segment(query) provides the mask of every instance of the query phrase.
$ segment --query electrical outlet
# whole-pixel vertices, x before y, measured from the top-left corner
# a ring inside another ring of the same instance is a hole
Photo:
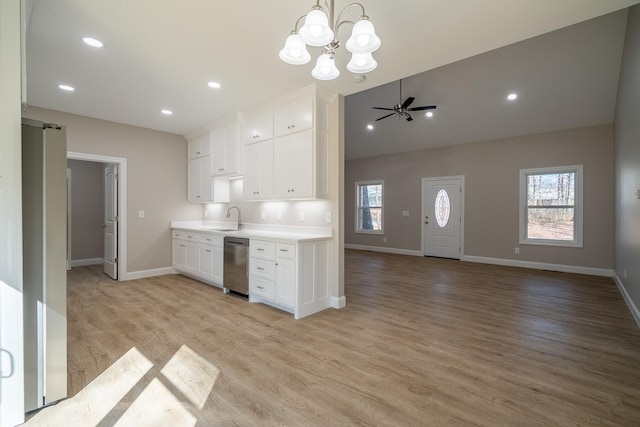
[[[626,281],[627,277],[627,269],[625,268],[623,272],[623,277]]]
[[[266,218],[266,213],[265,211],[261,211],[261,220],[265,220]]]
[[[145,212],[144,210],[140,210],[139,213],[139,218],[144,218],[145,216]]]
[[[387,237],[383,237],[383,243],[387,243]]]
[[[277,211],[276,216],[277,221],[281,221],[282,219],[282,213],[281,211]]]
[[[304,222],[305,220],[305,212],[303,211],[299,211],[299,221]]]
[[[204,217],[207,218],[208,218],[208,211],[205,207],[204,213]]]
[[[515,247],[515,254],[518,255],[520,254],[520,249],[519,247]]]
[[[407,217],[409,216],[409,212],[408,210],[404,210],[403,212],[402,210],[402,216]]]
[[[326,223],[331,223],[332,221],[332,214],[329,210],[329,212],[326,212],[326,218],[325,216]]]

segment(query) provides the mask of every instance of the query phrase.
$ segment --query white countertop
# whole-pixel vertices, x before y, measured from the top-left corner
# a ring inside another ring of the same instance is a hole
[[[236,223],[205,221],[172,221],[170,228],[219,236],[226,236],[253,239],[264,239],[275,241],[290,243],[298,243],[328,240],[332,239],[332,229],[319,227],[305,227],[251,224],[243,224],[240,230],[235,229]]]

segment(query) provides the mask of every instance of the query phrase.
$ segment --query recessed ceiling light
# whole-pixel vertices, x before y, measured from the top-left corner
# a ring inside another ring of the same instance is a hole
[[[83,42],[90,46],[99,48],[103,47],[103,43],[95,38],[87,37],[82,38]]]
[[[170,110],[164,109],[160,111],[162,112],[160,113],[167,115],[171,115],[174,113]]]
[[[429,111],[425,113],[425,116],[429,118],[433,117],[434,113],[433,115],[433,112]]]
[[[216,89],[221,87],[221,84],[217,82],[211,81],[209,83],[208,81],[208,86],[212,88],[216,88]]]
[[[71,86],[63,84],[59,84],[58,87],[60,89],[66,91],[71,92],[75,91],[75,88]]]
[[[513,101],[517,99],[518,95],[515,93],[510,93],[507,97],[508,100]]]
[[[373,130],[374,126],[372,124],[368,124],[367,127],[368,130]]]

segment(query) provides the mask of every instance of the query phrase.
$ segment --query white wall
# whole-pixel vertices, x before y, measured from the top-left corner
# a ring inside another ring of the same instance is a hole
[[[640,6],[635,6],[630,9],[620,79],[615,120],[615,174],[616,184],[615,207],[616,220],[615,243],[615,272],[624,289],[637,321],[640,326],[640,233],[640,201],[635,194],[640,188],[640,25]]]

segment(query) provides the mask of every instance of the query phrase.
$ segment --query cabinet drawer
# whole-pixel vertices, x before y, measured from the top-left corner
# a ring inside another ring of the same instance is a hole
[[[178,231],[174,230],[173,232],[172,230],[172,238],[177,239],[184,239],[184,234],[182,231]]]
[[[198,235],[199,241],[201,243],[206,245],[215,246],[220,246],[220,248],[223,244],[223,238],[210,236],[211,235]]]
[[[296,251],[295,253],[296,246],[293,244],[277,243],[276,248],[276,254],[277,258],[294,259],[295,261],[296,255]]]
[[[275,243],[257,240],[250,240],[250,252],[252,257],[254,257],[271,260],[275,260]]]
[[[275,285],[274,281],[255,277],[250,277],[250,293],[256,296],[258,296],[272,300],[275,300]]]
[[[251,261],[250,274],[256,276],[261,277],[266,279],[275,280],[275,262],[266,260],[252,258]]]
[[[190,233],[186,232],[185,234],[184,232],[184,240],[197,242],[198,240],[198,235],[194,233]]]

